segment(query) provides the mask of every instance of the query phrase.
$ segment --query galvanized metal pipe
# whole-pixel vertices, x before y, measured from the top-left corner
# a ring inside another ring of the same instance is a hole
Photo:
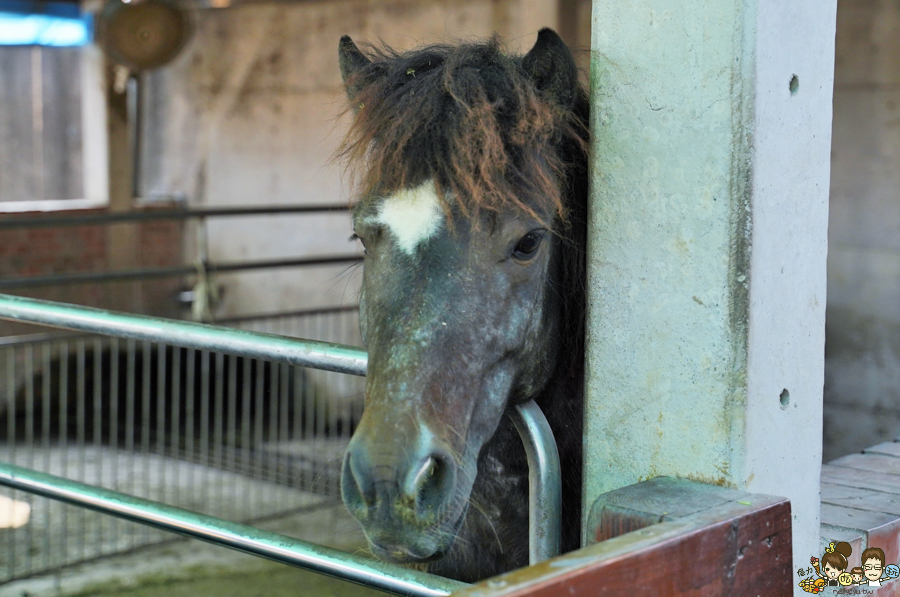
[[[448,595],[454,591],[465,588],[467,584],[361,557],[304,541],[175,507],[4,463],[0,463],[0,485],[32,493],[128,520],[184,535],[330,576],[396,594],[419,597]]]
[[[319,341],[293,339],[287,337],[183,321],[114,312],[99,309],[41,300],[0,294],[0,318],[132,339],[166,343],[187,348],[226,353],[336,372],[364,376],[366,369],[367,355],[363,349]]]
[[[0,229],[16,229],[118,224],[119,223],[200,218],[243,216],[255,216],[287,214],[332,213],[348,213],[350,206],[346,204],[286,205],[226,208],[207,208],[154,210],[72,216],[26,217],[11,216],[0,221]]]
[[[366,373],[367,355],[363,349],[348,346],[245,331],[202,324],[120,313],[47,301],[0,294],[0,318],[149,341],[167,343],[188,348],[215,351],[362,376]],[[558,554],[561,504],[561,479],[559,458],[555,440],[544,415],[535,403],[530,402],[508,411],[523,441],[529,464],[530,517],[529,526],[529,544],[530,562],[535,563]]]
[[[558,449],[551,429],[545,416],[533,400],[507,411],[523,442],[529,467],[529,563],[532,565],[558,555],[560,551],[561,503],[561,470]]]

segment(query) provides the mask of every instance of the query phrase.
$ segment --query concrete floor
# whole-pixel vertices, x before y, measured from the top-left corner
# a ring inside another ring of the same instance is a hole
[[[0,586],[0,597],[204,597],[271,597],[311,595],[327,597],[385,595],[379,592],[264,560],[228,549],[189,539],[177,539],[164,544],[140,549],[133,552],[71,567],[51,574],[13,582]],[[261,523],[258,527],[356,553],[365,553],[365,540],[358,526],[340,503],[324,505],[293,516]]]

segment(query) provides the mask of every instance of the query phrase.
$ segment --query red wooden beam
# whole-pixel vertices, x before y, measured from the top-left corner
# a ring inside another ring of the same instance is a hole
[[[593,509],[590,521],[595,525],[594,534],[602,537],[612,534],[611,524],[638,529],[533,566],[496,577],[454,594],[459,597],[590,596],[598,595],[697,596],[705,595],[754,596],[791,595],[793,590],[790,502],[783,498],[743,493],[683,480],[661,478],[621,489],[601,497]]]

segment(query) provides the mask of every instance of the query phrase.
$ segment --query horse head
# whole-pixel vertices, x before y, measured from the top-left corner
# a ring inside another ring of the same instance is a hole
[[[396,562],[426,562],[442,557],[452,545],[467,514],[480,456],[501,423],[506,407],[538,396],[555,373],[567,342],[567,319],[579,318],[565,295],[573,269],[571,252],[583,249],[573,237],[583,228],[583,214],[575,214],[569,203],[573,151],[583,156],[584,130],[575,105],[583,99],[571,53],[554,31],[543,29],[534,48],[523,57],[504,55],[496,38],[482,43],[430,46],[402,54],[384,47],[361,52],[348,36],[341,39],[339,55],[353,119],[342,153],[359,169],[360,194],[353,215],[354,235],[366,249],[360,303],[361,332],[368,351],[365,410],[348,448],[343,465],[342,494],[346,506],[361,523],[375,555]]]

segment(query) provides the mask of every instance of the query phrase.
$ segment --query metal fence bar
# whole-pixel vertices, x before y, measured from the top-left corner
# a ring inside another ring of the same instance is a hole
[[[302,340],[197,323],[121,313],[49,301],[0,294],[0,318],[153,342],[165,342],[183,347],[216,352],[225,352],[247,357],[361,376],[365,375],[367,356],[363,349],[320,341]]]
[[[144,524],[160,529],[174,532],[280,562],[381,590],[407,596],[434,596],[447,595],[468,585],[463,583],[365,558],[252,527],[223,520],[171,506],[84,484],[9,464],[0,463],[0,484],[10,487]]]
[[[248,357],[356,375],[366,375],[367,352],[359,348],[317,341],[292,339],[280,336],[146,316],[118,313],[91,308],[0,294],[0,318],[15,320],[148,341],[163,342],[200,350],[225,352]],[[523,441],[530,467],[529,482],[530,494],[529,551],[532,564],[559,553],[559,526],[561,481],[558,453],[552,431],[537,405],[530,403],[509,412]]]
[[[529,401],[507,411],[523,442],[529,467],[529,563],[532,565],[558,555],[560,551],[561,479],[560,463],[556,441],[545,441],[553,436],[545,416],[534,401]]]
[[[196,218],[289,214],[328,213],[349,213],[350,206],[346,204],[320,204],[318,205],[268,206],[225,208],[203,208],[172,210],[159,210],[72,216],[34,217],[10,217],[0,220],[0,230],[13,229],[98,225],[157,220],[180,220]]]
[[[66,284],[78,284],[176,277],[197,274],[197,265],[182,265],[165,267],[99,272],[93,272],[0,278],[0,289],[28,288]],[[301,267],[361,262],[359,255],[338,255],[306,258],[227,263],[204,263],[204,270],[209,273],[223,273],[289,267]]]
[[[331,306],[267,313],[259,313],[216,318],[216,324],[223,325],[287,319],[291,319],[321,315],[330,315],[357,311],[359,307],[356,303],[347,305]],[[73,331],[50,331],[0,337],[0,349],[7,347],[29,344],[38,344],[50,341],[60,341],[82,337],[84,333]],[[307,337],[301,333],[282,334],[294,337]]]

